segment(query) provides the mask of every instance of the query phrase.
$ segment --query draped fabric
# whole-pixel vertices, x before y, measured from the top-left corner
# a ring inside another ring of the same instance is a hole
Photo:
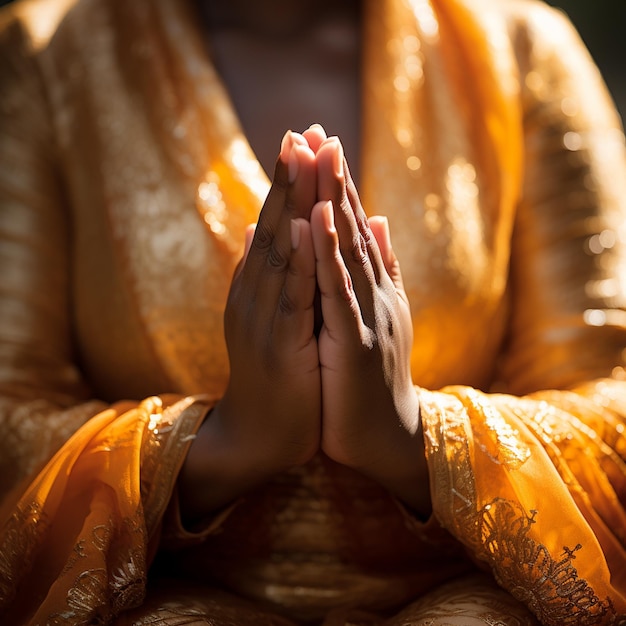
[[[622,368],[626,346],[626,163],[621,126],[597,71],[568,22],[559,13],[531,0],[369,0],[364,19],[361,192],[367,212],[388,215],[412,310],[415,342],[410,361],[423,421],[434,516],[424,525],[375,484],[321,457],[272,481],[191,533],[180,526],[175,483],[193,436],[229,379],[221,318],[233,269],[241,253],[245,226],[256,219],[269,185],[211,60],[192,6],[163,0],[32,0],[4,9],[1,19],[0,122],[0,456],[3,503],[0,513],[0,615],[6,624],[175,623],[210,614],[226,623],[378,623],[400,609],[394,625],[459,614],[488,591],[493,614],[532,624],[528,608],[542,624],[618,624],[626,620],[626,376]]]

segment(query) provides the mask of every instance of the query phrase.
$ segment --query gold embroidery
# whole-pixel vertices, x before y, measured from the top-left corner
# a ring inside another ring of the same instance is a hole
[[[1,533],[3,540],[0,546],[0,607],[7,607],[15,596],[17,584],[31,565],[36,550],[41,540],[49,527],[49,522],[42,512],[38,502],[33,501],[25,508],[18,506],[7,522]]]
[[[78,577],[73,586],[68,592],[67,599],[68,611],[51,616],[50,623],[61,626],[83,624],[105,624],[109,613],[107,602],[107,574],[105,569],[99,568],[82,572]]]
[[[170,497],[181,461],[206,411],[207,404],[188,397],[166,408],[159,398],[145,400],[138,408],[119,416],[117,420],[129,420],[129,427],[121,437],[113,437],[105,430],[100,432],[98,441],[91,451],[102,449],[112,451],[133,445],[136,440],[142,441],[140,481],[142,502],[135,511],[122,517],[112,514],[78,537],[68,552],[56,585],[59,590],[68,584],[64,607],[55,606],[53,614],[46,617],[46,623],[64,625],[107,623],[120,612],[140,605],[144,600],[147,577],[146,546],[155,531]],[[32,564],[37,547],[45,543],[49,527],[38,501],[34,500],[26,507],[18,507],[2,529],[2,544],[0,548],[0,607],[7,607],[15,599],[18,586]]]
[[[485,432],[475,433],[475,441],[493,462],[505,466],[509,469],[518,469],[530,456],[530,448],[522,442],[518,431],[512,428],[503,417],[501,413],[485,400],[480,392],[468,389],[465,394],[466,406],[471,420],[473,415],[481,415],[486,427]]]
[[[518,502],[499,496],[482,506],[478,499],[473,466],[475,453],[476,431],[486,427],[484,410],[480,411],[464,389],[449,389],[450,394],[437,394],[421,391],[420,396],[429,462],[437,489],[434,502],[439,498],[443,504],[437,512],[442,524],[470,549],[473,555],[480,560],[488,563],[498,583],[532,610],[544,624],[588,626],[599,624],[620,624],[625,617],[617,614],[609,598],[599,598],[586,580],[580,577],[574,563],[578,551],[582,546],[563,546],[561,555],[557,557],[544,545],[530,535],[539,513],[532,511],[529,516]],[[499,461],[478,445],[481,450],[491,461],[500,465]]]
[[[66,609],[50,616],[46,623],[62,626],[81,624],[102,624],[109,623],[112,616],[118,615],[122,611],[140,605],[145,596],[146,577],[145,532],[141,523],[140,511],[134,516],[117,523],[111,517],[106,524],[99,524],[92,529],[89,541],[82,539],[78,541],[64,571],[70,573],[79,559],[86,558],[91,549],[103,554],[101,561],[110,565],[107,570],[103,567],[87,569],[79,573],[66,595]],[[122,544],[122,548],[112,543],[113,538]]]
[[[111,574],[109,583],[111,588],[112,598],[112,613],[117,614],[126,609],[139,606],[145,597],[146,575],[146,561],[144,552],[140,549],[135,549],[130,552],[127,560],[118,566]]]
[[[560,560],[554,559],[545,546],[533,540],[529,535],[538,513],[532,510],[530,518],[517,503],[505,500],[496,499],[481,510],[469,521],[481,539],[477,544],[482,547],[475,556],[489,563],[498,582],[528,607],[546,624],[562,624],[576,626],[589,626],[607,623],[614,623],[616,615],[609,599],[600,600],[585,580],[580,578],[574,565],[575,554],[582,546],[572,548],[564,547]]]
[[[161,400],[152,398],[144,401],[140,407],[140,411],[144,411],[143,419],[148,423],[149,434],[142,448],[141,493],[144,507],[147,532],[149,536],[153,533],[169,501],[178,473],[181,460],[185,458],[188,449],[207,412],[208,404],[192,397],[187,397],[164,409]]]

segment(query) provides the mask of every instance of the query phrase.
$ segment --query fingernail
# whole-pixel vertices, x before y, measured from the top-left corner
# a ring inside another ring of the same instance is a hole
[[[385,242],[388,247],[388,251],[392,249],[391,238],[388,218],[385,216],[381,216],[384,226]]]
[[[341,143],[337,137],[333,137],[334,148],[333,161],[333,165],[335,173],[338,178],[343,178],[344,174],[344,169],[343,165],[344,157],[344,153],[343,148]]]
[[[284,135],[281,142],[280,156],[280,160],[285,164],[289,163],[288,162],[294,140],[293,135],[295,134],[289,129]]]
[[[326,132],[322,125],[318,123],[314,123],[310,125],[309,130],[320,130],[323,135],[325,139],[327,136]]]
[[[291,228],[291,239],[292,249],[295,250],[298,248],[300,241],[300,228],[298,222],[295,220],[291,220],[290,224]]]
[[[324,206],[323,211],[325,224],[328,232],[335,232],[335,225],[334,218],[333,205],[331,201],[328,201]]]
[[[309,147],[308,146],[308,142],[304,136],[302,134],[295,132],[292,131],[291,133],[292,143],[300,145]]]
[[[297,151],[297,145],[292,145],[291,150],[289,154],[288,165],[288,180],[290,184],[294,182],[297,176],[299,167]]]

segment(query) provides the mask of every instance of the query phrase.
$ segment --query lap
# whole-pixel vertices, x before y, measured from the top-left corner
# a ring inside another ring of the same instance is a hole
[[[481,575],[470,575],[442,585],[409,605],[397,615],[385,622],[385,626],[539,626],[539,623],[526,607],[514,599],[510,594],[499,587],[491,579]]]
[[[149,590],[147,599],[141,607],[123,615],[114,622],[114,626],[295,626],[297,625],[293,622],[253,603],[243,600],[237,596],[216,589],[186,581],[163,581]]]
[[[481,575],[472,575],[449,582],[429,592],[404,608],[396,615],[388,619],[377,618],[362,612],[343,609],[331,612],[323,623],[324,626],[538,626],[538,622],[527,609],[489,579]],[[160,583],[150,591],[144,604],[139,608],[121,617],[115,622],[115,626],[296,626],[298,622],[292,621],[265,608],[225,592],[181,581]]]

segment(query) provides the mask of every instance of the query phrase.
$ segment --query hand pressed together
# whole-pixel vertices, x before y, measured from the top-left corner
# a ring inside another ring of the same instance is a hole
[[[347,166],[339,139],[332,137],[323,142],[316,153],[318,202],[312,210],[311,226],[316,262],[317,283],[320,289],[323,325],[318,339],[322,390],[322,432],[321,449],[332,459],[375,479],[422,514],[427,513],[430,502],[426,477],[418,398],[411,378],[410,361],[413,333],[409,303],[404,289],[398,261],[391,246],[388,223],[385,217],[367,218]]]
[[[319,450],[335,461],[375,479],[422,515],[429,514],[430,502],[417,396],[411,379],[409,359],[413,339],[411,317],[398,262],[392,249],[386,217],[366,217],[344,158],[342,146],[336,137],[328,138],[317,124],[301,135],[288,132],[283,141],[272,186],[255,230],[250,229],[245,253],[233,280],[225,314],[225,330],[231,368],[230,381],[224,396],[204,423],[183,470],[183,484],[191,502],[189,513],[197,517],[199,511],[210,511],[283,470],[306,463]],[[315,302],[316,289],[320,296],[321,326],[316,337]],[[208,496],[203,498],[194,492],[198,488]]]

